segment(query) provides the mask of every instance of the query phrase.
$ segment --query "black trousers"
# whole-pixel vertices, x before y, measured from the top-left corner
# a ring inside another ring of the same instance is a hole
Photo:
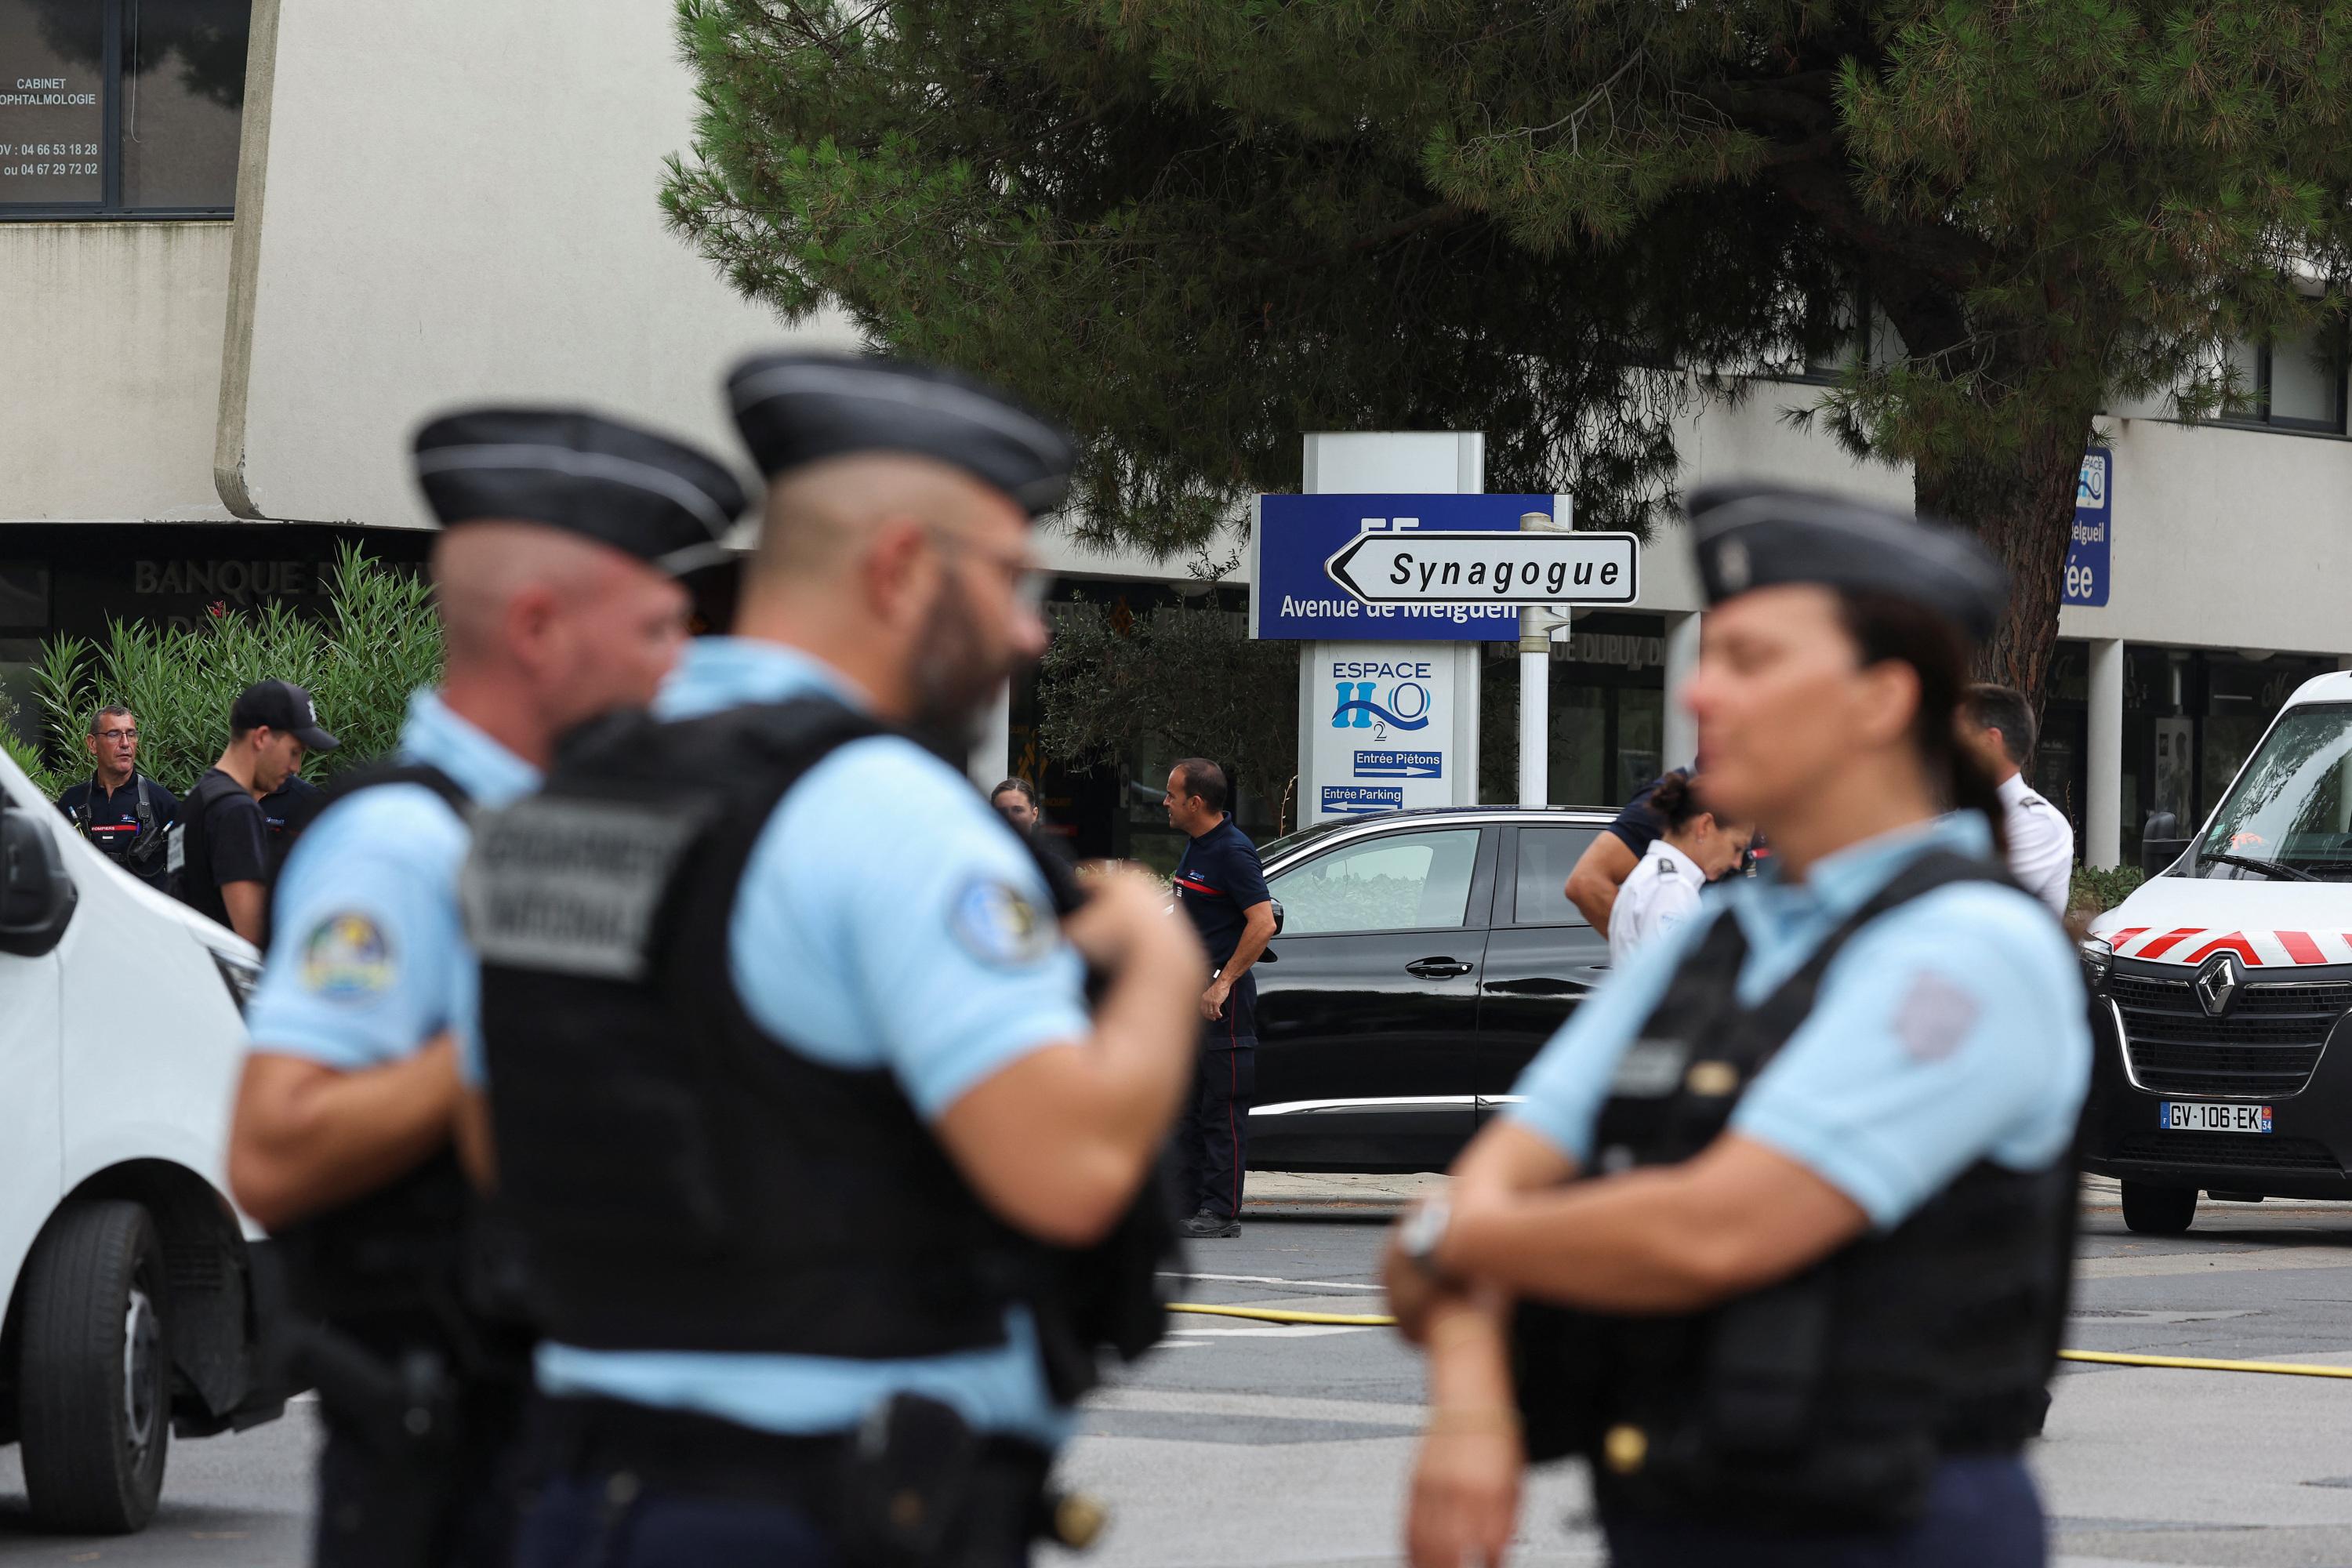
[[[1247,1114],[1254,1099],[1256,1067],[1255,1038],[1227,1045],[1224,1021],[1207,1025],[1212,1038],[1197,1055],[1194,1083],[1176,1131],[1180,1174],[1178,1195],[1188,1214],[1204,1211],[1227,1218],[1239,1215],[1244,1179]]]
[[[319,1463],[313,1568],[508,1568],[520,1502],[515,1447],[521,1401],[518,1393],[503,1390],[465,1401],[459,1436],[446,1449],[387,1456],[327,1409],[328,1436]]]
[[[2018,1457],[1989,1457],[1946,1459],[1933,1484],[1925,1517],[1909,1526],[1885,1531],[1792,1535],[1745,1530],[1736,1525],[1602,1512],[1612,1568],[2043,1568],[2047,1553],[2043,1514],[2030,1473]]]
[[[526,1467],[539,1483],[520,1528],[513,1568],[1025,1568],[1048,1457],[1027,1444],[987,1438],[935,1549],[918,1557],[856,1542],[858,1502],[887,1509],[900,1507],[894,1481],[879,1502],[867,1491],[847,1438],[794,1438],[756,1432],[710,1417],[593,1401],[556,1401],[538,1409]]]

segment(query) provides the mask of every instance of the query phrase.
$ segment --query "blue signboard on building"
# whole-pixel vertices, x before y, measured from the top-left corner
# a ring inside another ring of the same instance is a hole
[[[2074,522],[2064,568],[2063,604],[2104,606],[2108,603],[2113,529],[2114,467],[2112,449],[2095,449],[2085,454],[2079,474]]]
[[[1261,496],[1253,542],[1251,636],[1275,640],[1513,641],[1519,636],[1519,610],[1511,605],[1414,605],[1362,604],[1326,573],[1326,563],[1369,527],[1517,532],[1524,512],[1551,513],[1565,501],[1551,495],[1436,494],[1324,494]]]

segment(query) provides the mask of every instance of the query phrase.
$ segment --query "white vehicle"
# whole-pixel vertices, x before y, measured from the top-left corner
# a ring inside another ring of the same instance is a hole
[[[2265,1197],[2345,1198],[2352,1187],[2352,1037],[2336,1044],[2352,1009],[2352,672],[2307,680],[2288,700],[2185,854],[2094,922],[2083,947],[2099,1043],[2083,1140],[2085,1167],[2120,1179],[2125,1219],[2133,1231],[2177,1233],[2191,1225],[2201,1191],[2220,1201],[2260,1201]]]
[[[0,1337],[0,1443],[19,1443],[31,1512],[41,1526],[96,1533],[135,1530],[148,1522],[162,1486],[170,1435],[198,1436],[256,1424],[283,1410],[260,1376],[247,1228],[225,1194],[226,1130],[246,1038],[241,1002],[258,973],[258,954],[238,937],[125,874],[83,840],[0,752],[0,1285],[7,1305]]]

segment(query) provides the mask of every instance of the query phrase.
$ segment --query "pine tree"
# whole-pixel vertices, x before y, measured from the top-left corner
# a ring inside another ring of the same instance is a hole
[[[2232,393],[2221,346],[2306,329],[2341,310],[2352,165],[2352,0],[678,0],[704,102],[690,156],[673,162],[664,195],[669,216],[740,290],[793,319],[835,303],[876,342],[993,374],[1074,425],[1087,444],[1078,500],[1095,533],[1161,550],[1196,546],[1246,493],[1295,484],[1297,433],[1326,428],[1483,428],[1495,489],[1572,490],[1586,526],[1643,526],[1669,494],[1677,413],[1835,345],[1859,293],[1899,332],[1903,351],[1854,363],[1818,415],[1853,452],[1914,466],[1919,507],[1973,526],[2011,566],[2017,591],[1986,671],[2035,690],[2051,649],[2078,460],[2111,401],[2171,391],[2184,416],[2209,416]]]

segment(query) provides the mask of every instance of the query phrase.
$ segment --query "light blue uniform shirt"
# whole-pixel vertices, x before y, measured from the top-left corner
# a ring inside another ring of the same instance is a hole
[[[461,927],[456,888],[471,836],[465,822],[439,795],[422,784],[402,784],[370,788],[331,805],[300,838],[279,876],[268,962],[247,1013],[250,1034],[257,1051],[303,1057],[343,1071],[404,1058],[471,1014],[478,970]],[[446,707],[434,691],[413,694],[398,747],[398,760],[437,766],[482,805],[504,805],[537,786],[538,772]]]
[[[788,794],[755,839],[730,924],[730,974],[750,1014],[765,1030],[817,1061],[847,1068],[887,1067],[920,1114],[931,1120],[978,1083],[1032,1050],[1088,1034],[1081,962],[1051,925],[1049,894],[1030,855],[961,773],[904,738],[878,737],[848,743],[819,763]],[[551,1394],[597,1395],[712,1415],[747,1426],[792,1434],[844,1431],[898,1392],[918,1393],[954,1405],[977,1427],[1058,1442],[1068,1423],[1048,1396],[1030,1316],[1013,1310],[1004,1346],[932,1357],[884,1361],[782,1354],[593,1351],[550,1342],[538,1351],[538,1384]],[[708,637],[692,645],[656,706],[668,719],[819,692],[856,702],[857,695],[826,665],[775,644]],[[1003,919],[1008,900],[1045,914],[1042,927]],[[819,1203],[824,1194],[778,1194],[774,1203]]]
[[[2078,959],[2058,923],[2031,897],[2010,888],[1976,883],[1944,887],[1896,908],[1859,931],[1825,969],[1811,1013],[1738,1100],[1730,1128],[1799,1162],[1851,1198],[1881,1231],[1895,1226],[1982,1157],[2018,1171],[2045,1165],[2066,1152],[2086,1089],[2091,1050]],[[1594,1125],[1620,1058],[1665,995],[1673,973],[1718,918],[1737,918],[1748,944],[1735,994],[1753,1006],[1793,974],[1837,927],[1929,847],[1989,855],[1991,837],[1980,816],[1967,813],[1872,838],[1819,861],[1801,884],[1765,875],[1710,889],[1699,913],[1637,953],[1585,1003],[1523,1074],[1510,1117],[1587,1164]]]

